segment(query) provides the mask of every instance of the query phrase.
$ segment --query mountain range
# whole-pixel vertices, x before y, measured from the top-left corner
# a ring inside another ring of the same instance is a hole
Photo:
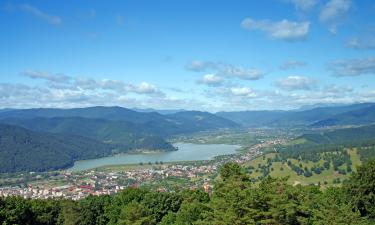
[[[172,136],[210,130],[225,129],[233,129],[251,127],[308,127],[312,128],[327,127],[337,127],[351,125],[360,126],[375,123],[375,103],[361,103],[349,105],[333,105],[302,110],[283,111],[279,110],[269,111],[248,111],[211,113],[198,111],[172,110],[162,114],[151,109],[137,111],[119,107],[97,107],[66,109],[47,108],[31,109],[6,109],[0,110],[0,168],[0,172],[31,171],[42,171],[70,167],[75,160],[99,157],[121,152],[127,152],[139,149],[166,151],[172,151],[176,149],[166,140]],[[25,160],[29,154],[36,156],[41,160],[31,161]]]
[[[92,107],[90,108],[68,109],[11,109],[0,111],[0,123],[1,127],[0,134],[0,155],[4,157],[0,161],[0,172],[33,171],[39,171],[70,167],[75,160],[86,159],[105,156],[116,153],[142,149],[162,151],[172,151],[176,149],[165,139],[173,135],[225,128],[236,128],[240,126],[234,122],[206,112],[190,111],[183,111],[171,114],[163,115],[156,112],[138,112],[124,108],[116,107]],[[37,156],[30,161],[24,159],[29,153]],[[87,154],[75,154],[78,152],[87,152]],[[60,157],[60,162],[56,163]]]
[[[283,111],[250,111],[228,112],[222,112],[216,113],[216,115],[229,119],[245,127],[290,127],[297,126],[322,127],[344,125],[365,125],[371,123],[375,123],[375,103],[358,103],[360,104],[344,105],[337,105],[313,108],[314,109]]]

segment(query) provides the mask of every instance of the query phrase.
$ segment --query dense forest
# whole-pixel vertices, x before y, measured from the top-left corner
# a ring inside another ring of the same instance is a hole
[[[14,126],[0,124],[0,172],[34,171],[54,170],[71,166],[75,160],[102,157],[111,154],[113,146],[108,145],[91,139],[72,135],[57,135],[45,133],[35,132],[22,128]]]
[[[125,152],[134,149],[151,149],[167,151],[172,151],[176,149],[168,142],[157,136],[137,136],[134,140],[123,143],[105,143],[89,138],[76,135],[66,134],[56,134],[41,132],[37,132],[29,130],[16,126],[0,124],[0,173],[26,171],[40,171],[53,170],[65,168],[72,166],[75,160],[79,160],[103,157],[114,153]]]
[[[375,224],[375,160],[370,160],[358,169],[342,187],[332,187],[322,191],[318,186],[292,186],[287,184],[286,179],[276,179],[269,177],[264,178],[258,186],[252,183],[244,169],[235,163],[228,163],[221,168],[220,177],[216,182],[212,193],[208,194],[200,190],[177,190],[173,192],[156,192],[151,190],[139,188],[129,188],[113,196],[91,196],[80,201],[60,200],[26,200],[19,197],[11,197],[0,199],[0,223],[25,225],[34,224],[44,225],[59,224],[95,225],[113,224],[145,225],[162,224],[210,224],[214,225],[255,224],[283,224],[296,225],[300,224],[363,225]]]

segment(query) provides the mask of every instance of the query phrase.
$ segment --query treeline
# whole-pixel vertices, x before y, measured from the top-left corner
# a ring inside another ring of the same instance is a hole
[[[55,224],[100,225],[109,224],[150,225],[161,224],[165,225],[200,224],[224,225],[241,224],[280,224],[297,225],[301,224],[360,225],[366,225],[375,224],[375,161],[373,160],[360,167],[342,187],[333,187],[322,191],[316,186],[296,186],[288,185],[285,179],[276,179],[269,177],[263,179],[259,185],[254,185],[244,168],[234,163],[225,164],[221,170],[220,178],[215,184],[212,196],[200,190],[186,190],[171,192],[156,192],[145,189],[127,189],[117,195],[96,197],[92,196],[80,201],[58,200],[27,200],[17,197],[10,197],[0,200],[0,224],[45,225]]]

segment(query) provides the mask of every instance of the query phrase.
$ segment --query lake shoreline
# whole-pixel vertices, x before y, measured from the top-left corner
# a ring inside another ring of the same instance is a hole
[[[218,156],[236,154],[241,147],[240,145],[217,144],[197,144],[180,142],[172,144],[179,149],[176,151],[148,151],[140,153],[121,153],[106,157],[96,158],[98,159],[81,160],[74,162],[73,166],[67,169],[67,171],[78,172],[86,170],[117,165],[138,165],[155,164],[155,162],[163,162],[161,164],[182,162],[190,161],[188,162],[211,160],[215,159]]]

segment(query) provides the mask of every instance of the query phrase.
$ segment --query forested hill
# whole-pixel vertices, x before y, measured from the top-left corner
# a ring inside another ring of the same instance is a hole
[[[106,156],[111,154],[113,146],[108,145],[94,140],[78,136],[70,135],[57,135],[45,133],[35,132],[15,126],[0,124],[0,172],[34,171],[41,171],[65,168],[73,165],[73,162],[76,160],[93,158]]]
[[[0,111],[0,123],[11,125],[7,128],[3,125],[1,133],[2,137],[16,137],[4,140],[2,150],[1,168],[0,172],[25,171],[41,171],[49,169],[57,169],[66,167],[72,164],[74,160],[99,157],[108,155],[112,153],[123,152],[139,149],[170,151],[176,150],[171,143],[167,142],[166,138],[173,135],[223,128],[232,128],[239,127],[236,123],[209,113],[193,111],[187,111],[164,115],[155,112],[151,113],[144,113],[118,107],[93,107],[77,109],[34,109],[16,110],[12,109]],[[20,160],[27,156],[26,152],[34,152],[39,156],[40,162]],[[32,145],[26,145],[22,138],[24,137],[31,141]],[[18,151],[11,151],[14,147]]]
[[[354,110],[353,110],[335,115],[312,124],[313,127],[337,126],[342,125],[364,125],[368,124],[375,123],[375,105],[374,105],[367,107]]]
[[[24,119],[12,118],[1,120],[4,123],[23,127],[34,131],[56,133],[61,133],[77,135],[95,139],[103,142],[117,144],[121,144],[123,147],[130,148],[135,140],[143,137],[150,133],[142,128],[142,126],[130,122],[122,121],[111,121],[100,119],[91,119],[76,117],[61,117],[57,118],[34,118]]]
[[[299,139],[306,144],[327,145],[344,145],[342,144],[348,145],[352,144],[354,145],[369,142],[375,143],[375,125],[371,125],[369,126],[365,126],[353,128],[338,129],[336,130],[314,134],[305,134],[298,138]]]

